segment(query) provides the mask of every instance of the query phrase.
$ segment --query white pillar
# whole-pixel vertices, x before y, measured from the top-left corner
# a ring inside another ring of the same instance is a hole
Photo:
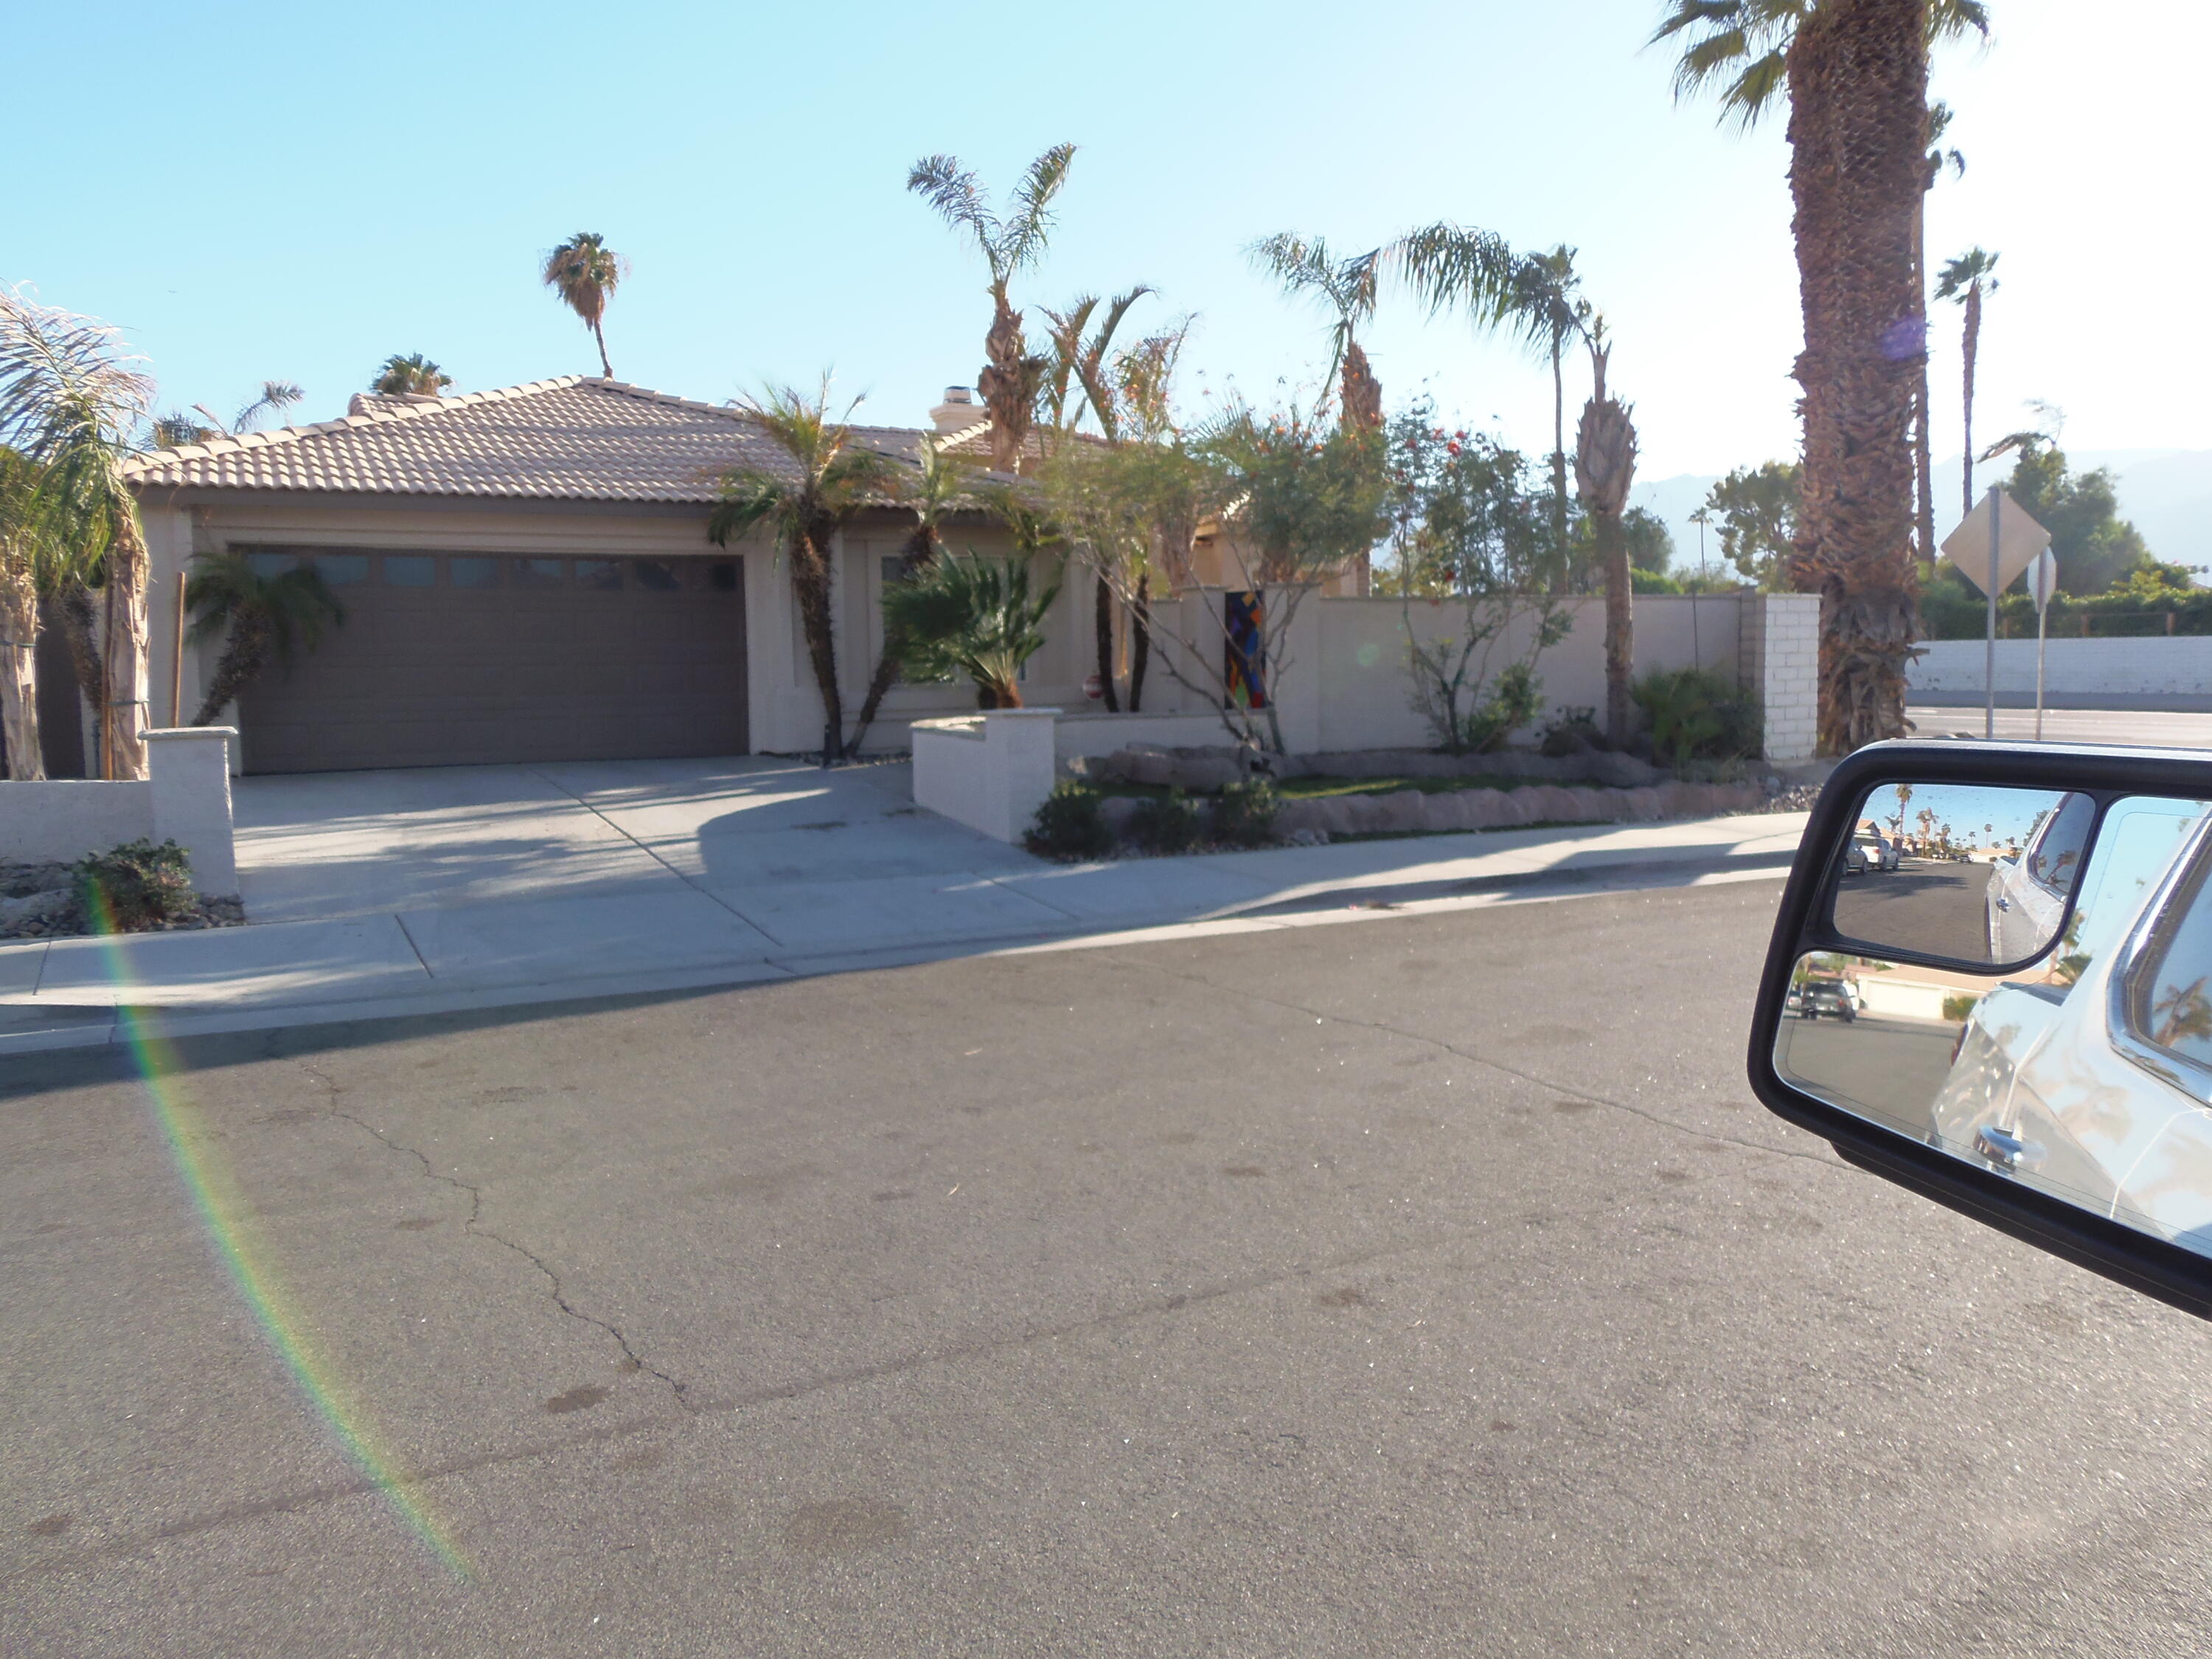
[[[1820,605],[1819,595],[1794,594],[1747,594],[1742,601],[1738,663],[1741,684],[1760,697],[1764,717],[1764,757],[1770,761],[1787,763],[1811,758],[1817,748]]]
[[[146,732],[152,807],[152,837],[157,842],[173,839],[190,856],[195,890],[206,897],[235,897],[240,890],[234,854],[229,754],[237,735],[234,727],[155,728]]]

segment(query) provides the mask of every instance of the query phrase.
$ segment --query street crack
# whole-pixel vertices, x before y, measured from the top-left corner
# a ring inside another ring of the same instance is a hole
[[[649,1375],[667,1385],[679,1407],[688,1413],[694,1409],[687,1395],[687,1385],[644,1359],[618,1326],[579,1309],[568,1300],[557,1271],[535,1251],[482,1223],[482,1194],[478,1186],[439,1170],[422,1150],[395,1140],[369,1121],[339,1105],[345,1086],[303,1060],[293,1060],[328,1096],[327,1115],[352,1124],[392,1153],[415,1159],[425,1178],[453,1188],[467,1196],[468,1210],[463,1223],[465,1234],[497,1244],[526,1260],[546,1279],[551,1301],[564,1316],[602,1332],[612,1340],[623,1356],[622,1369]]]

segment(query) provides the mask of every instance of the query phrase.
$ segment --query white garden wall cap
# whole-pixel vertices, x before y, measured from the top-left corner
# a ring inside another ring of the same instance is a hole
[[[795,479],[796,465],[738,408],[693,400],[612,380],[570,375],[506,388],[434,398],[359,398],[356,412],[331,421],[207,441],[134,458],[125,465],[125,477],[142,489],[192,488],[708,504],[717,499],[720,476],[739,466]],[[922,432],[903,428],[854,427],[854,443],[893,460],[913,464]],[[896,504],[888,493],[874,504]]]

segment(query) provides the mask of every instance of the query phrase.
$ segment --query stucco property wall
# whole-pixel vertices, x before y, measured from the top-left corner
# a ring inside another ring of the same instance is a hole
[[[2212,635],[2136,638],[2051,638],[2045,644],[2046,702],[2062,707],[2076,701],[2084,707],[2212,707]],[[1982,641],[1928,641],[1908,673],[1911,697],[1939,706],[1978,706],[1984,697],[1986,644]],[[1996,642],[1996,689],[2000,702],[2016,706],[2032,702],[2035,687],[2036,641],[2016,639]]]
[[[21,862],[71,862],[133,840],[176,841],[189,854],[196,890],[210,896],[234,896],[239,890],[234,854],[228,750],[234,746],[234,730],[213,727],[148,731],[149,777],[142,781],[58,781],[0,782],[0,858]]]
[[[962,718],[916,722],[912,728],[914,794],[916,804],[1005,842],[1018,842],[1051,790],[1055,773],[1054,729],[1057,709],[990,711]]]

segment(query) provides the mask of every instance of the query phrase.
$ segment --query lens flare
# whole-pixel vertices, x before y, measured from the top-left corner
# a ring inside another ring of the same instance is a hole
[[[118,1026],[140,1075],[158,1126],[214,1250],[259,1327],[262,1335],[350,1462],[384,1495],[421,1540],[458,1579],[471,1579],[475,1571],[447,1525],[433,1514],[416,1484],[376,1443],[360,1408],[337,1379],[308,1334],[310,1328],[251,1224],[251,1210],[228,1170],[207,1151],[214,1140],[199,1131],[200,1115],[181,1085],[185,1068],[169,1041],[149,1026],[137,1008],[118,1002]],[[89,906],[95,932],[104,937],[107,970],[113,983],[125,988],[131,979],[106,896],[94,888]]]

